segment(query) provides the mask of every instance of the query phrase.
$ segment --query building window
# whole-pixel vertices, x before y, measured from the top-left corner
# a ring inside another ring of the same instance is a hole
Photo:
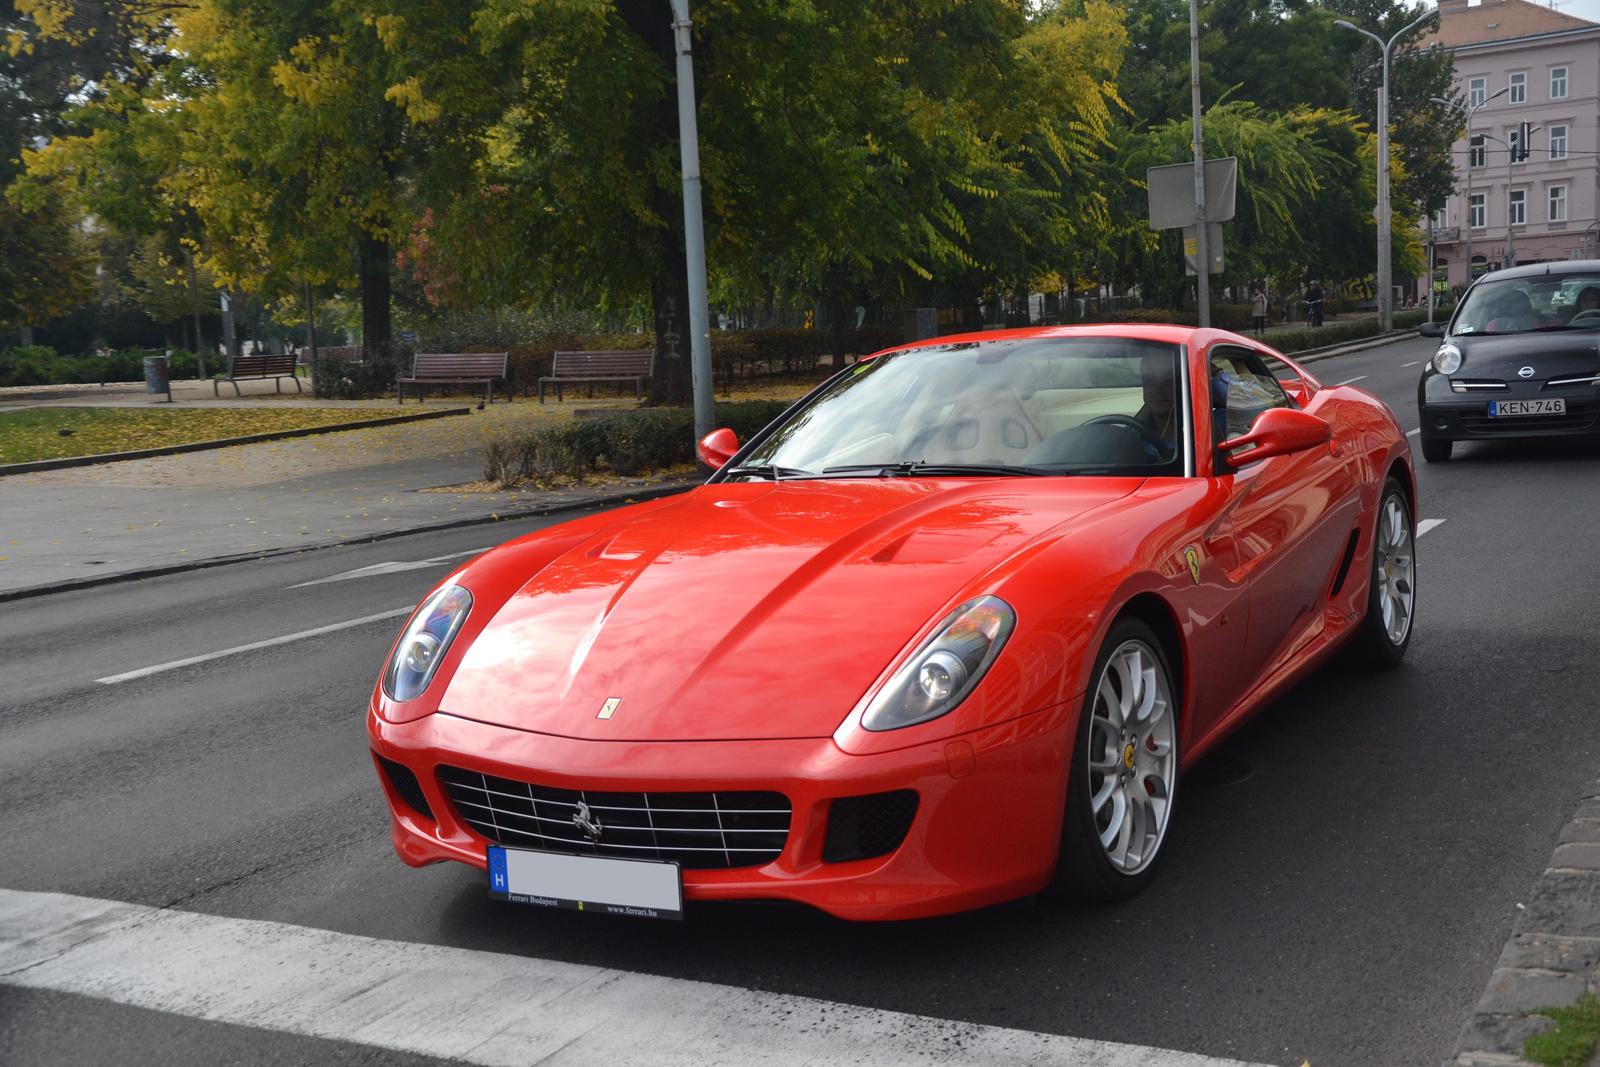
[[[1524,225],[1526,221],[1526,195],[1524,190],[1514,190],[1510,192],[1508,208],[1510,225]]]
[[[1441,208],[1431,214],[1430,222],[1433,229],[1441,230],[1447,227],[1447,216],[1446,209]]]
[[[1476,135],[1471,138],[1469,153],[1469,167],[1474,169],[1486,166],[1486,141],[1484,135]]]
[[[1520,129],[1512,128],[1507,131],[1507,141],[1510,158],[1512,163],[1520,163],[1526,161],[1525,157],[1520,156],[1519,152],[1520,142]]]
[[[1555,125],[1550,128],[1549,139],[1549,159],[1554,160],[1567,159],[1567,127],[1563,125]]]
[[[1551,69],[1550,84],[1550,99],[1565,99],[1568,94],[1568,67],[1557,67]]]
[[[1486,96],[1486,78],[1470,78],[1469,85],[1469,107],[1477,107],[1484,103]]]
[[[1474,193],[1469,197],[1469,226],[1474,229],[1480,229],[1486,226],[1486,215],[1485,200],[1486,194]]]
[[[1562,185],[1548,187],[1548,219],[1552,222],[1563,222],[1567,220],[1567,187]]]
[[[1526,73],[1515,73],[1510,75],[1509,86],[1509,96],[1508,103],[1515,104],[1526,102]]]

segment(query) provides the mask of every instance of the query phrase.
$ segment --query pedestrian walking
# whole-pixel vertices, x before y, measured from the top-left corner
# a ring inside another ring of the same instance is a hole
[[[1253,292],[1252,306],[1253,326],[1255,334],[1259,336],[1264,333],[1267,310],[1267,299],[1265,293],[1259,288],[1255,288]]]

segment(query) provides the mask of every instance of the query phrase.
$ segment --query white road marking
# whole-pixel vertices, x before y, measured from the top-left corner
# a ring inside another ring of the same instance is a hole
[[[1419,538],[1428,532],[1442,524],[1446,520],[1442,519],[1424,519],[1418,523],[1415,536]]]
[[[1421,431],[1419,426],[1419,428],[1414,429],[1407,431],[1406,436],[1410,437],[1415,436],[1419,436]]]
[[[384,562],[287,587],[292,589],[321,584],[425,568],[439,565],[459,558],[481,554],[487,548],[480,548],[416,561],[398,561]]]
[[[1336,386],[1341,386],[1351,384],[1367,378],[1369,376],[1363,375],[1359,375],[1338,383],[1335,383]]]
[[[392,610],[213,652],[97,679],[102,684],[114,684],[258,649],[270,647],[324,634],[410,614],[414,610],[415,604]]]
[[[1402,369],[1412,367],[1420,364],[1423,361],[1412,361],[1414,362],[1405,363],[1400,365]]]
[[[0,890],[0,981],[17,986],[71,993],[196,1018],[505,1067],[557,1061],[569,1067],[665,1067],[690,1063],[707,1067],[837,1067],[867,1063],[879,1067],[1051,1067],[1248,1067],[1237,1062],[1187,1053],[964,1023],[699,982],[488,952],[374,939],[272,922],[235,919],[68,895]]]

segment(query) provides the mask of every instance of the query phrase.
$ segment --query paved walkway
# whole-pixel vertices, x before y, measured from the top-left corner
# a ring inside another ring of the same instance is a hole
[[[428,491],[480,479],[485,441],[568,419],[575,407],[615,406],[618,401],[597,399],[542,405],[520,400],[463,416],[185,454],[0,478],[0,594],[118,573],[181,565],[185,562],[289,551],[450,523],[536,511],[606,496],[624,497],[662,484],[647,478],[568,491],[517,490],[503,493],[457,493]],[[216,401],[196,382],[174,392],[182,407],[305,403],[367,409],[384,416],[401,410],[393,403],[271,399],[271,383],[249,383],[245,400]],[[151,402],[141,391],[119,390],[107,395],[38,396],[72,387],[2,391],[0,409],[39,404],[121,405]],[[463,405],[456,401],[429,402],[429,407]]]

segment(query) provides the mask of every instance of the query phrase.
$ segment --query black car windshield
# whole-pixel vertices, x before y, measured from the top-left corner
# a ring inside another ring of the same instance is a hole
[[[986,475],[1103,473],[1151,476],[1182,473],[1186,427],[1179,398],[1180,345],[1107,336],[962,342],[888,353],[850,368],[793,414],[728,474],[753,478],[805,476],[867,477],[920,472]]]
[[[1600,273],[1567,273],[1503,279],[1487,278],[1470,289],[1452,331],[1457,334],[1501,334],[1530,332],[1539,330],[1600,329]]]

